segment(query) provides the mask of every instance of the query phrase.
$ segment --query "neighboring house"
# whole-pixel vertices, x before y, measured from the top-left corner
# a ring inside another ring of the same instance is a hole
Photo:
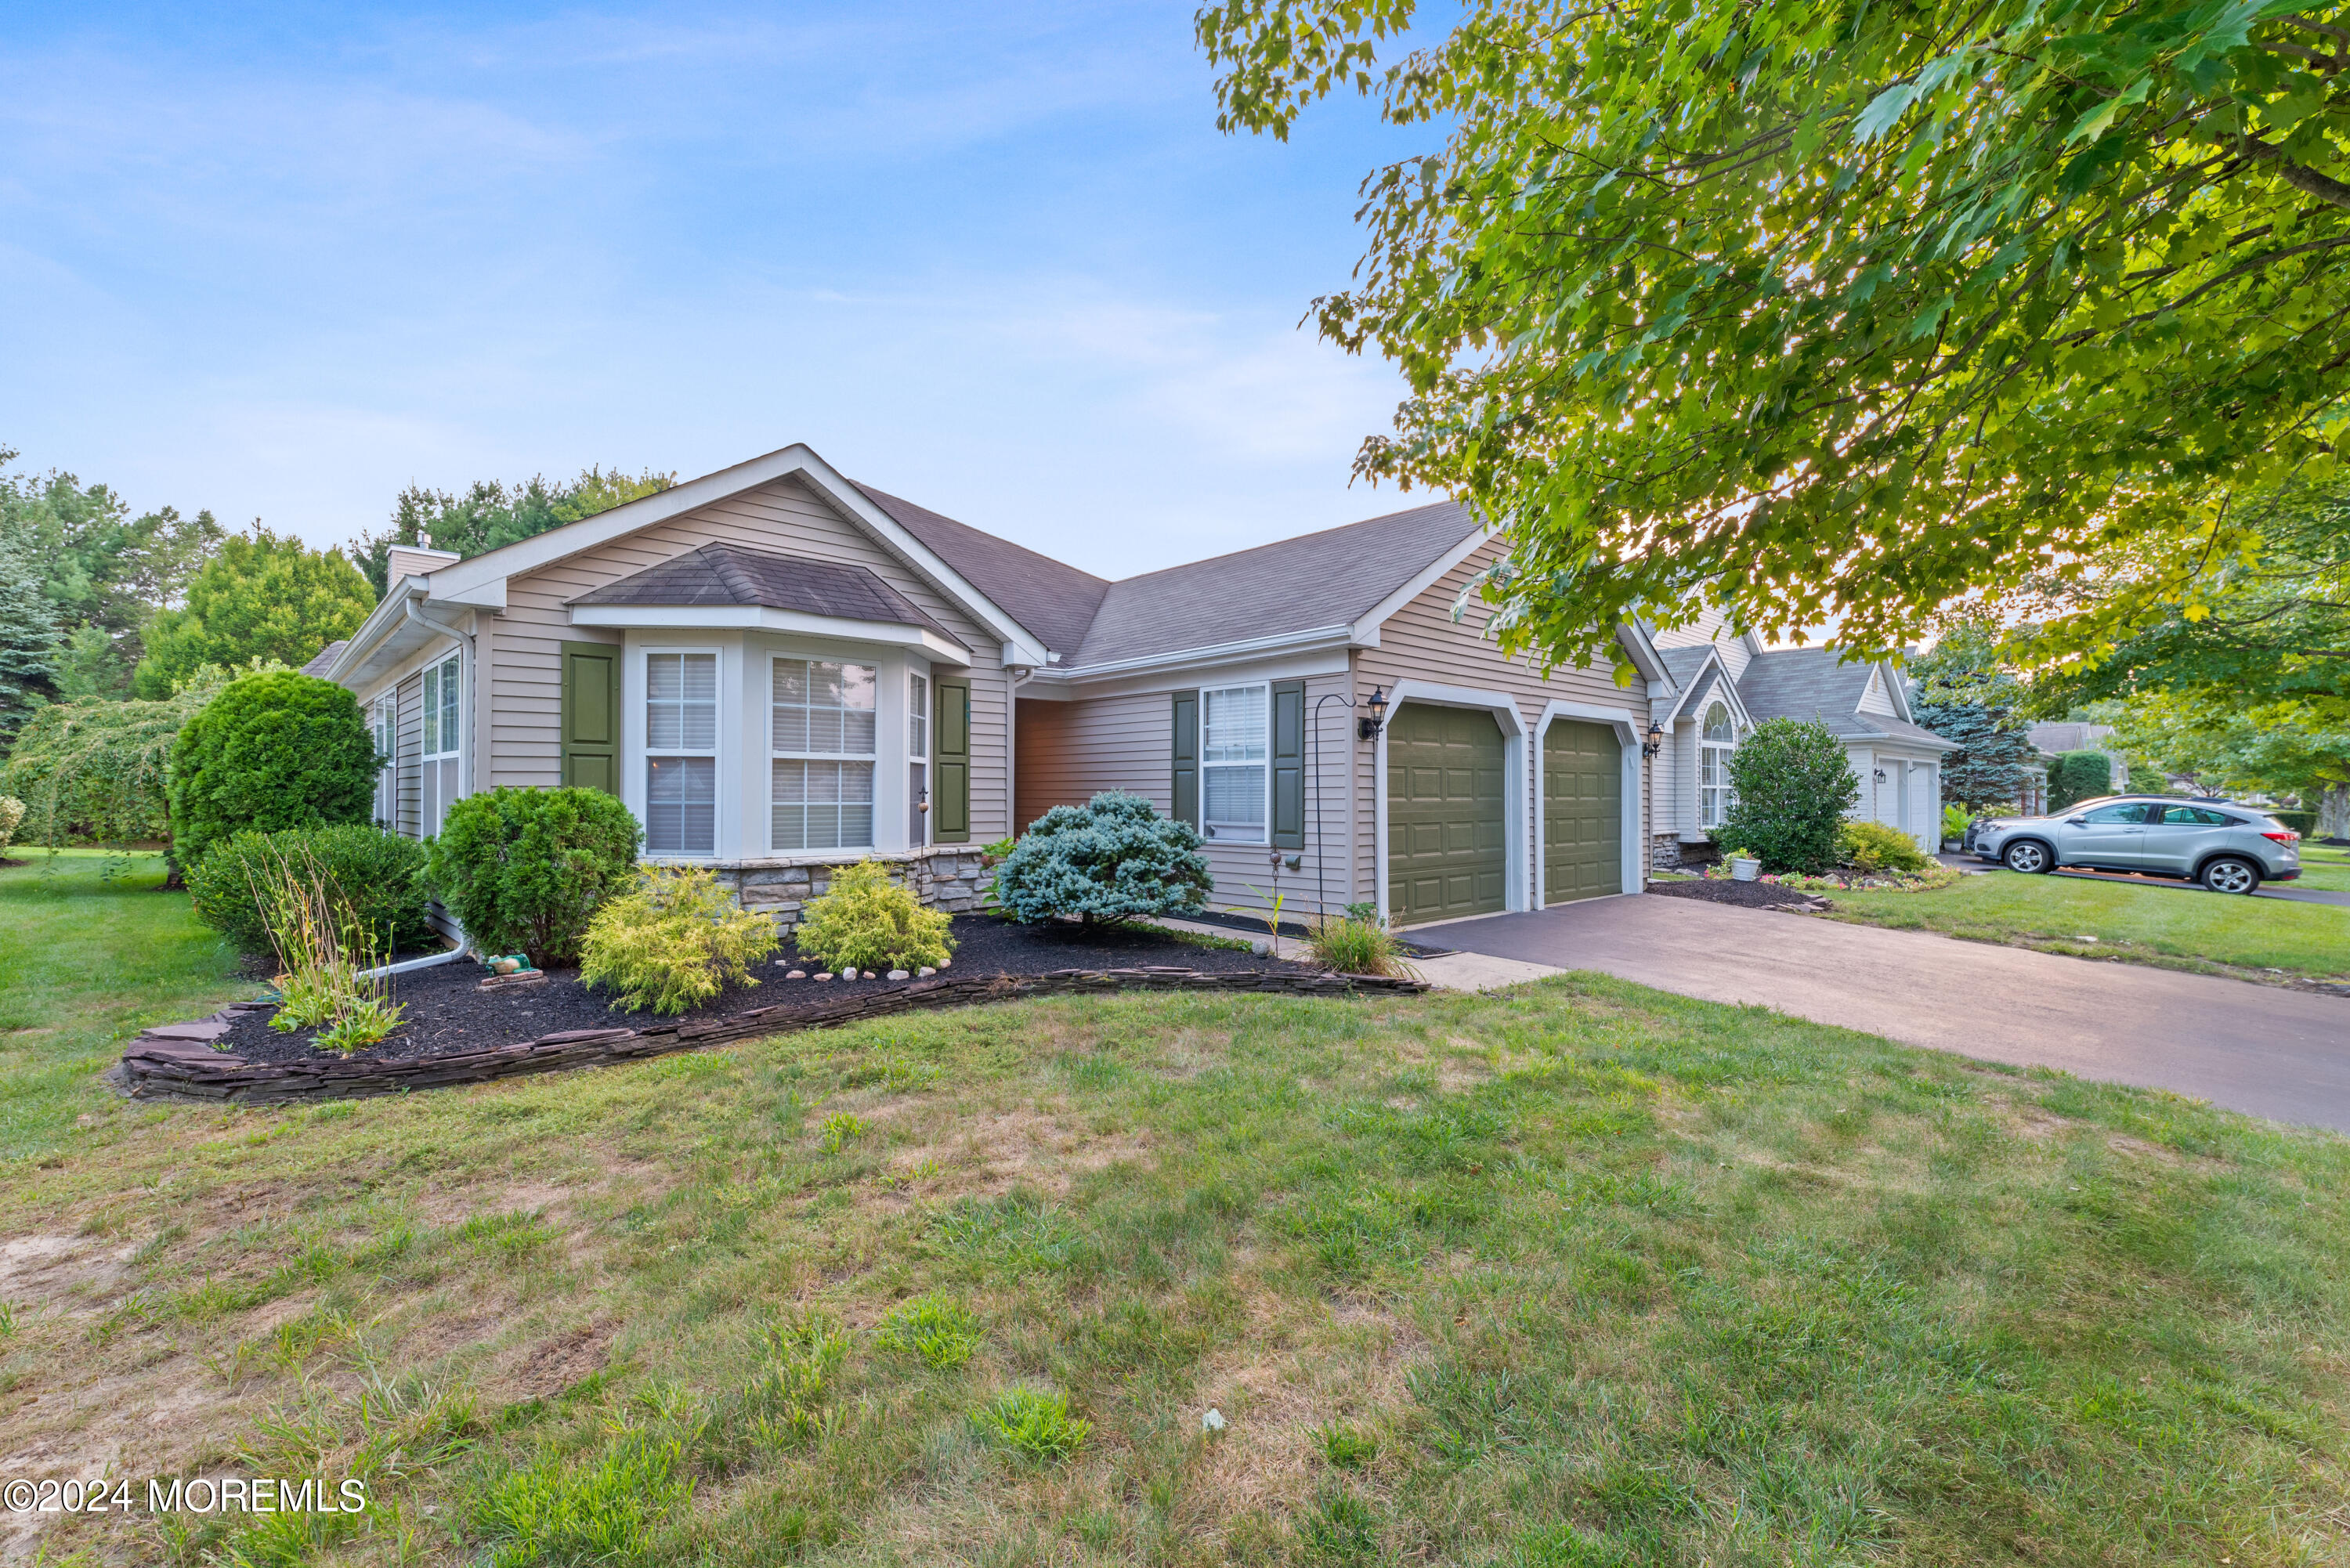
[[[1220,907],[1262,908],[1277,887],[1293,912],[1370,902],[1406,924],[1642,889],[1653,810],[1643,746],[1653,715],[1686,706],[1682,684],[1639,627],[1616,634],[1638,677],[1621,688],[1608,664],[1549,670],[1502,656],[1474,616],[1454,618],[1457,593],[1500,549],[1462,507],[1443,503],[1111,583],[846,478],[795,445],[473,559],[396,547],[390,592],[359,631],[316,664],[353,691],[388,742],[379,814],[406,836],[434,834],[454,799],[498,785],[589,785],[616,793],[644,824],[649,857],[706,864],[786,925],[832,867],[870,856],[893,863],[927,901],[962,909],[981,897],[979,846],[1105,788],[1132,791],[1201,828]]]
[[[1868,660],[1846,662],[1834,647],[1766,650],[1752,634],[1733,630],[1719,609],[1709,609],[1696,623],[1652,638],[1676,692],[1654,704],[1654,717],[1668,737],[1655,769],[1656,806],[1651,860],[1659,868],[1676,865],[1711,842],[1731,803],[1728,755],[1754,726],[1771,718],[1819,721],[1842,741],[1861,792],[1853,815],[1893,826],[1912,835],[1929,854],[1940,848],[1940,758],[1955,745],[1913,722],[1905,681],[1888,664]]]
[[[2032,742],[2043,757],[2043,770],[2064,752],[2096,751],[2106,754],[2110,763],[2109,788],[2117,793],[2127,790],[2129,758],[2114,745],[2115,726],[2096,723],[2068,722],[2033,724],[2027,732]]]

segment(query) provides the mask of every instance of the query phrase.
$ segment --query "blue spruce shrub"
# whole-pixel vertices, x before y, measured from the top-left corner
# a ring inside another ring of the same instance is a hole
[[[1035,821],[997,869],[993,896],[999,908],[1012,919],[1031,924],[1058,916],[1076,916],[1091,922],[1197,911],[1213,885],[1194,826],[1159,815],[1146,798],[1120,792],[1102,792],[1083,806],[1056,806]]]

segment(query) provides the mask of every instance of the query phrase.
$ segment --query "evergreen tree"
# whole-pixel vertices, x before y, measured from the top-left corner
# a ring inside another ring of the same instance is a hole
[[[0,526],[0,756],[5,756],[30,712],[54,696],[53,673],[59,637],[54,607],[43,591],[42,574],[15,531]]]
[[[2019,707],[2024,694],[2021,682],[1999,661],[1992,638],[1980,626],[1958,626],[1929,652],[1910,658],[1912,713],[1918,724],[1959,746],[1944,757],[1941,777],[1941,800],[1978,812],[2011,806],[2022,798],[2027,770],[2036,765],[2038,755]]]

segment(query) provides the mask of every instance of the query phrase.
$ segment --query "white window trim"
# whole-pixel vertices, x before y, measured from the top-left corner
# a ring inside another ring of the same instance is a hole
[[[1738,745],[1738,717],[1728,702],[1718,697],[1710,700],[1706,711],[1697,716],[1697,755],[1696,784],[1698,825],[1701,832],[1710,833],[1726,819],[1728,809],[1735,797],[1727,769],[1728,757]],[[1705,766],[1709,752],[1721,753],[1721,759],[1716,764],[1717,784],[1712,786],[1718,794],[1723,810],[1709,820],[1706,810]],[[1706,739],[1707,720],[1713,707],[1721,707],[1729,720],[1732,738],[1727,742]]]
[[[1200,688],[1199,784],[1199,804],[1201,836],[1208,846],[1264,846],[1269,844],[1273,805],[1272,748],[1274,730],[1270,681],[1249,681]],[[1209,763],[1208,701],[1211,696],[1251,691],[1261,691],[1264,695],[1265,732],[1265,757],[1258,763]],[[1207,821],[1208,775],[1211,769],[1258,767],[1263,774],[1263,828],[1255,838],[1237,838],[1214,835]]]
[[[430,724],[420,723],[420,761],[436,761],[463,756],[466,729],[465,687],[463,649],[456,649],[425,660],[420,668],[420,702],[424,675],[441,672],[444,678],[434,682],[437,689],[445,690],[445,672],[452,664],[457,666],[457,716],[458,745],[451,750],[438,750],[423,744],[428,727],[435,742],[439,738],[441,703],[424,710],[423,715]]]
[[[910,664],[904,672],[906,701],[905,755],[903,768],[908,792],[907,808],[909,848],[918,852],[929,846],[931,821],[928,795],[932,759],[931,730],[934,722],[932,675],[928,669],[915,669]],[[922,786],[917,791],[912,778],[915,766],[922,768]],[[913,743],[917,724],[923,742],[918,751]],[[920,683],[920,696],[918,701],[914,688]]]
[[[882,715],[887,710],[881,700],[881,682],[887,679],[889,664],[872,657],[834,652],[771,649],[767,652],[763,702],[766,722],[766,840],[770,856],[816,856],[870,853],[879,847],[882,794],[879,777],[889,754]],[[780,660],[863,665],[875,670],[875,750],[872,753],[786,753],[776,749],[775,732],[775,664]],[[868,843],[818,848],[778,847],[774,841],[774,795],[772,763],[775,761],[865,762],[874,768],[874,788]],[[907,743],[900,736],[896,747],[903,762]]]
[[[728,686],[726,649],[717,646],[648,646],[635,650],[632,711],[627,716],[628,730],[639,742],[631,763],[633,803],[650,836],[650,760],[656,757],[710,757],[713,763],[714,784],[712,844],[710,854],[660,853],[647,846],[644,858],[668,863],[701,863],[724,857],[728,840],[728,809],[732,800],[726,761]],[[711,655],[715,661],[715,726],[712,747],[709,752],[652,746],[650,739],[650,660],[653,656]]]
[[[369,704],[371,737],[379,747],[379,766],[377,772],[378,803],[381,809],[376,819],[378,826],[387,831],[397,832],[399,805],[397,742],[398,722],[397,686],[378,694]]]

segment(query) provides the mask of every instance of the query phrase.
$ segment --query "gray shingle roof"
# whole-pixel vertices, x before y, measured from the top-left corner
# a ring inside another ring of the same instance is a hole
[[[1659,647],[1657,651],[1675,686],[1686,691],[1690,680],[1714,650],[1711,643],[1679,647]]]
[[[961,642],[866,566],[767,554],[728,544],[709,544],[567,601],[572,605],[687,607],[737,606],[769,607],[849,620],[921,627]]]
[[[1356,621],[1480,529],[1464,506],[1442,502],[1111,583],[1077,655],[1063,663],[1079,668],[1229,644]]]
[[[348,644],[348,639],[339,639],[328,643],[301,667],[299,672],[306,675],[323,678],[327,670]]]
[[[859,483],[858,488],[870,500],[1068,663],[1082,641],[1110,586],[1108,581]]]
[[[1780,717],[1819,721],[1840,738],[1897,740],[1950,749],[1954,744],[1917,725],[1890,716],[1859,711],[1858,705],[1866,690],[1874,665],[1868,661],[1842,663],[1835,648],[1769,650],[1754,658],[1737,684],[1749,711],[1758,721]]]

